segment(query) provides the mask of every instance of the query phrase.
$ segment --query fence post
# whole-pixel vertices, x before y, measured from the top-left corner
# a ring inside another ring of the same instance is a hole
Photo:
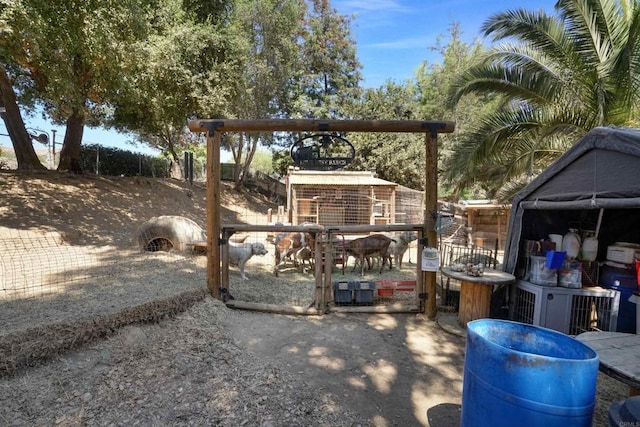
[[[425,135],[425,197],[424,230],[424,237],[426,237],[426,246],[437,246],[437,234],[435,228],[435,217],[437,214],[437,191],[438,187],[437,180],[437,131],[431,128]],[[437,315],[436,292],[436,272],[426,271],[422,271],[423,287],[419,292],[426,292],[426,301],[424,305],[424,311],[428,319],[435,320]]]
[[[188,180],[191,185],[193,184],[193,153],[191,152],[186,152],[185,150],[184,155],[184,172],[185,180]]]
[[[220,216],[221,205],[220,194],[220,155],[221,133],[216,130],[214,122],[207,133],[207,161],[206,194],[207,216],[207,285],[212,297],[220,300],[220,286],[221,276],[220,231],[221,227]]]

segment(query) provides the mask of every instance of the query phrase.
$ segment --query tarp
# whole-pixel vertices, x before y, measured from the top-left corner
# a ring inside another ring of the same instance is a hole
[[[598,127],[589,132],[517,194],[513,201],[505,248],[504,269],[511,273],[515,272],[521,240],[523,236],[523,220],[537,217],[526,213],[536,210],[541,212],[539,222],[552,221],[560,222],[566,219],[561,212],[549,215],[549,211],[581,211],[602,212],[602,209],[621,209],[640,208],[640,129],[608,127]],[[550,226],[526,224],[527,228],[538,227],[540,234],[552,232]],[[618,213],[619,218],[618,223],[623,222],[625,216]]]

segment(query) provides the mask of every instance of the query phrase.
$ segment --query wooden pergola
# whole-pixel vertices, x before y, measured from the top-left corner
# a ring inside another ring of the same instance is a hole
[[[429,244],[436,246],[435,216],[437,212],[437,138],[439,133],[453,133],[456,123],[447,121],[367,120],[328,120],[310,119],[306,120],[282,119],[232,120],[218,119],[201,119],[189,121],[189,129],[193,132],[206,133],[207,143],[206,190],[207,202],[207,285],[213,297],[220,298],[221,269],[221,254],[220,247],[221,228],[220,213],[221,209],[220,190],[220,150],[222,133],[229,132],[339,132],[425,133],[425,209],[423,231],[426,240],[419,242],[418,250]],[[436,291],[436,272],[422,271],[422,283],[426,283],[427,302],[425,306],[425,313],[429,319],[435,319],[437,312],[435,297]]]

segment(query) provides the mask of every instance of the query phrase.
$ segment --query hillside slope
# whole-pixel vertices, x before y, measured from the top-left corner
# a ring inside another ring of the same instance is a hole
[[[59,232],[69,244],[110,244],[118,246],[130,246],[133,231],[142,223],[153,216],[168,215],[184,216],[193,220],[204,228],[206,223],[206,197],[204,183],[191,185],[184,181],[138,177],[105,177],[86,174],[82,175],[65,174],[52,171],[32,172],[0,171],[0,226],[12,229],[35,229]],[[223,223],[264,222],[269,205],[266,201],[250,193],[239,193],[226,183],[222,183],[222,205],[221,218]]]

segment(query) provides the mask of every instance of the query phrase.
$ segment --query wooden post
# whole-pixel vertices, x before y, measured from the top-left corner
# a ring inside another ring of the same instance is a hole
[[[468,322],[476,319],[488,318],[490,313],[490,303],[492,291],[492,287],[486,284],[482,284],[466,281],[461,281],[460,302],[460,306],[458,316],[458,324],[465,329]]]
[[[323,241],[321,242],[316,241],[316,247],[318,251],[322,251],[322,255],[320,257],[320,263],[324,257],[324,269],[323,273],[316,277],[316,286],[320,286],[321,288],[317,290],[316,295],[321,296],[321,305],[317,305],[316,308],[320,311],[326,311],[329,303],[332,299],[332,279],[333,257],[332,249],[331,233],[318,233],[318,236],[322,236]],[[316,268],[317,274],[323,270]]]
[[[425,164],[425,202],[424,225],[423,233],[427,240],[426,246],[433,247],[437,247],[437,234],[435,230],[435,222],[434,217],[437,213],[437,191],[438,187],[437,174],[437,131],[431,128],[429,132],[425,134],[425,155],[426,159]],[[425,306],[425,313],[428,319],[435,320],[437,315],[436,292],[436,272],[430,272],[422,271],[423,282],[426,286],[427,299]]]
[[[221,133],[212,128],[207,133],[207,165],[206,169],[207,173],[206,190],[207,224],[207,285],[212,297],[220,299],[220,292],[221,272],[220,263],[221,259],[220,254],[220,232],[221,228],[220,219],[220,208],[221,204],[220,195],[220,153]]]

